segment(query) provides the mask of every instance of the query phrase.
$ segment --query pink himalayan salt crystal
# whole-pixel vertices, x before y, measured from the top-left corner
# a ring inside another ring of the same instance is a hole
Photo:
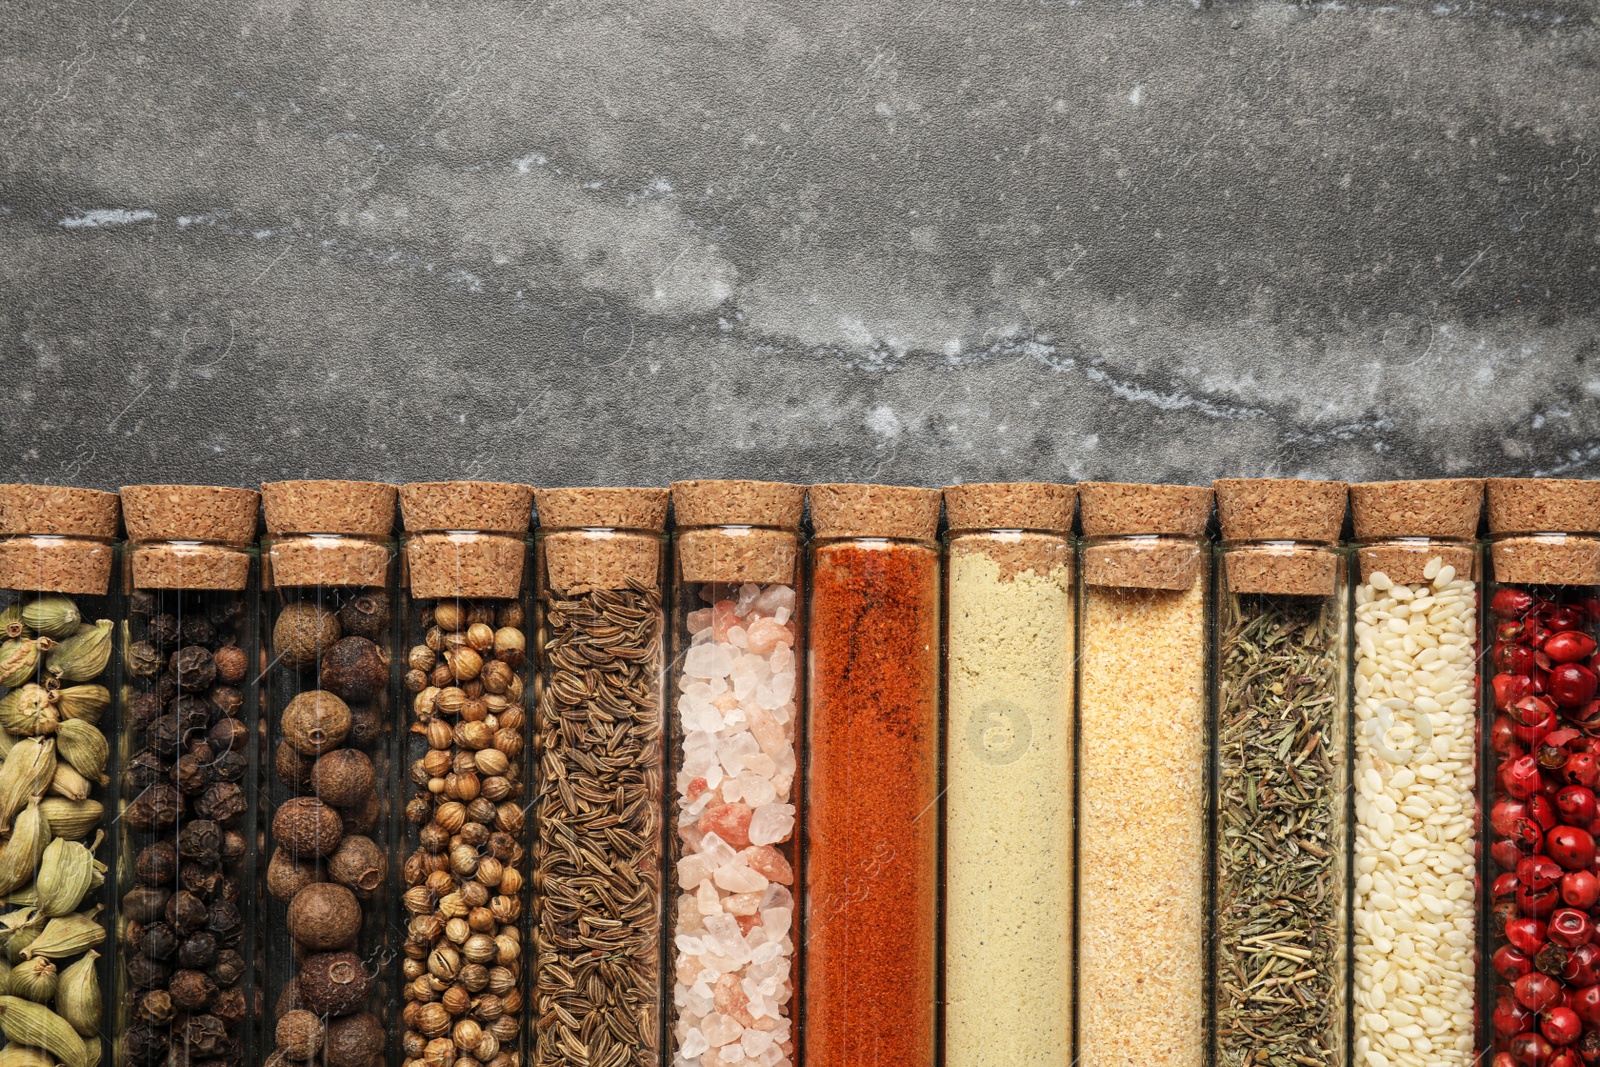
[[[770,654],[778,645],[793,646],[796,634],[787,626],[769,618],[760,618],[751,623],[747,631],[747,643],[748,651],[754,654],[764,656]]]
[[[733,974],[724,974],[718,979],[713,988],[713,993],[716,1010],[738,1021],[742,1027],[751,1027],[755,1021],[748,1011],[748,999],[741,986],[740,980]]]
[[[692,985],[696,980],[701,968],[698,958],[680,953],[675,973],[677,981],[685,985]]]
[[[766,877],[769,881],[784,885],[793,885],[794,876],[792,867],[776,849],[768,845],[760,845],[744,848],[743,855],[747,866]]]
[[[747,722],[749,731],[757,741],[762,751],[768,755],[775,757],[789,745],[782,727],[764,708],[755,708],[747,711]]]
[[[697,634],[713,624],[713,611],[709,608],[690,611],[686,617],[686,624],[690,634]]]
[[[697,800],[709,787],[705,777],[696,777],[691,780],[686,788],[685,793],[690,802]]]
[[[737,916],[752,915],[759,911],[761,901],[764,894],[760,892],[731,894],[721,902],[724,911]]]
[[[751,931],[756,928],[762,926],[762,917],[758,914],[754,915],[742,916],[735,916],[738,923],[741,933],[748,936]]]
[[[704,833],[715,833],[735,849],[743,849],[750,847],[749,826],[753,811],[749,806],[739,803],[720,805],[713,801],[701,816],[697,827]]]
[[[739,701],[736,695],[730,691],[718,695],[712,702],[717,709],[724,714],[738,707]]]
[[[712,609],[712,627],[713,639],[719,643],[728,643],[728,631],[741,623],[736,611],[736,604],[732,601],[723,600],[716,603]]]

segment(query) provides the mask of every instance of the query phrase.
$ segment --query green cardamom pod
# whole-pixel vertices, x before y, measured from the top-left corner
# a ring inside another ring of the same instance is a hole
[[[63,1067],[88,1067],[88,1053],[81,1038],[71,1025],[54,1012],[43,1006],[21,998],[9,995],[0,997],[0,1028],[9,1040],[18,1044],[41,1048],[58,1057]]]
[[[60,720],[56,694],[42,686],[29,682],[14,690],[0,701],[0,726],[13,735],[26,736],[46,736],[54,732]]]
[[[109,757],[109,745],[107,739],[93,723],[79,719],[70,719],[59,723],[55,735],[57,756],[70,764],[88,779],[103,786],[109,783],[106,767]]]
[[[41,635],[59,640],[74,635],[82,619],[78,608],[72,599],[59,595],[42,595],[21,609],[20,620],[24,626]]]
[[[41,956],[58,959],[75,955],[103,942],[107,933],[96,917],[102,907],[98,905],[89,912],[51,918],[40,934],[23,952],[23,957],[29,959]]]
[[[16,737],[0,727],[0,761],[3,761],[9,754],[16,741]]]
[[[40,810],[39,801],[36,796],[16,818],[11,837],[0,850],[0,893],[10,893],[22,888],[34,879],[42,857],[50,842],[51,832],[47,819]]]
[[[13,966],[22,959],[21,953],[42,930],[46,918],[38,914],[35,908],[25,907],[20,910],[0,916],[0,945],[3,945],[9,965]]]
[[[53,777],[47,787],[47,795],[59,796],[71,800],[82,800],[87,799],[93,786],[91,782],[64,760],[58,760]]]
[[[13,602],[0,611],[0,633],[12,638],[21,636],[24,630],[21,620],[22,606],[20,602]]]
[[[110,705],[110,692],[106,686],[97,684],[81,684],[60,689],[55,695],[57,709],[61,719],[77,719],[99,724]]]
[[[9,832],[13,817],[28,804],[29,798],[43,794],[53,776],[56,762],[55,743],[50,739],[25,738],[16,742],[0,767],[0,833]]]
[[[74,912],[90,889],[95,872],[95,859],[89,847],[79,842],[59,838],[50,842],[41,857],[35,882],[39,912],[52,918]]]
[[[102,997],[95,966],[99,953],[91,951],[60,973],[55,1010],[83,1037],[92,1037],[98,1033],[102,1009]]]
[[[0,645],[0,687],[15,688],[34,679],[41,654],[41,640],[23,637],[10,640]]]
[[[8,992],[7,983],[11,967],[9,961],[0,956],[0,996]]]
[[[7,1044],[0,1052],[0,1067],[59,1067],[56,1058],[42,1049],[14,1044]]]
[[[87,1060],[86,1067],[99,1067],[102,1055],[102,1039],[98,1036],[84,1037],[83,1042],[85,1047]]]
[[[47,669],[64,682],[84,682],[92,680],[104,672],[111,656],[113,623],[109,620],[99,620],[91,627],[83,628],[50,651],[46,661]]]
[[[6,989],[7,993],[38,1003],[46,1003],[56,996],[58,981],[57,967],[50,959],[39,958],[26,961],[11,970]]]
[[[99,826],[104,818],[104,806],[96,800],[77,801],[57,796],[45,796],[40,804],[41,811],[48,820],[53,836],[76,840],[84,839]],[[0,778],[4,773],[4,768],[0,766]]]

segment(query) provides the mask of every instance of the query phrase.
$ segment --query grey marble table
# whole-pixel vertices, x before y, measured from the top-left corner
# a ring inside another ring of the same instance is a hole
[[[664,0],[660,2],[3,0],[0,39],[0,478],[109,486],[153,479],[230,483],[315,475],[649,484],[694,475],[939,482],[1002,478],[1202,480],[1230,473],[1376,478],[1471,473],[1600,473],[1600,24],[1586,0],[1268,3]]]

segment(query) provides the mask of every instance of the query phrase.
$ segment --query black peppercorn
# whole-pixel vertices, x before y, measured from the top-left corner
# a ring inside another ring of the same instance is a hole
[[[224,753],[213,761],[211,768],[211,774],[217,780],[223,782],[238,782],[243,778],[248,770],[248,759],[242,752],[234,751]]]
[[[204,615],[187,615],[183,621],[181,628],[181,638],[186,644],[212,646],[217,643],[217,625]]]
[[[191,795],[202,792],[209,783],[210,769],[191,753],[179,757],[176,768],[176,781],[181,792]]]
[[[186,747],[202,741],[211,724],[213,706],[207,697],[185,694],[174,701],[168,711],[177,714],[183,743]]]
[[[165,985],[171,974],[170,964],[141,955],[135,955],[127,958],[126,969],[133,988],[144,990],[156,988]]]
[[[181,637],[181,625],[177,616],[168,612],[161,612],[151,616],[146,629],[146,639],[152,644],[161,648],[170,648],[178,643]]]
[[[227,987],[236,984],[243,976],[246,966],[243,956],[237,951],[230,949],[224,949],[218,952],[216,960],[208,972],[209,976],[221,987]]]
[[[244,696],[241,690],[232,686],[220,685],[212,688],[207,695],[213,709],[213,722],[219,722],[224,719],[236,719],[242,715],[244,708]]]
[[[175,714],[166,714],[153,719],[146,731],[146,739],[152,753],[160,758],[170,760],[176,758],[180,750],[181,733],[178,718]]]
[[[214,867],[195,862],[186,862],[179,868],[179,887],[203,899],[210,899],[216,895],[224,880],[222,873]]]
[[[184,857],[207,866],[216,866],[220,859],[222,831],[216,822],[207,820],[197,820],[182,827],[178,839],[178,852]]]
[[[196,895],[187,891],[180,891],[173,896],[166,906],[166,922],[178,933],[185,936],[203,927],[208,920],[208,911],[204,902]]]
[[[217,884],[212,899],[214,903],[223,901],[233,904],[238,904],[241,898],[239,882],[235,879],[223,876]]]
[[[137,998],[133,1014],[137,1022],[165,1025],[172,1021],[175,1011],[170,995],[164,990],[158,990],[147,992]]]
[[[150,616],[155,610],[156,604],[154,593],[141,589],[130,596],[128,602],[128,610],[131,615],[142,618]]]
[[[159,960],[170,960],[178,948],[178,939],[170,926],[163,922],[150,924],[145,927],[144,934],[139,943],[139,951],[149,958]]]
[[[158,922],[163,918],[166,906],[171,897],[171,891],[163,888],[141,886],[131,890],[122,897],[122,912],[131,921],[146,923]]]
[[[153,752],[146,751],[139,754],[129,761],[125,771],[129,783],[136,789],[144,789],[155,783],[167,780],[172,771],[171,765],[158,758]]]
[[[238,718],[224,717],[215,722],[207,737],[214,752],[220,756],[232,752],[244,753],[249,739],[249,730]]]
[[[239,934],[243,928],[242,916],[235,904],[225,900],[217,900],[212,904],[207,922],[207,929],[218,937],[226,939]]]
[[[129,724],[135,731],[144,731],[154,719],[163,713],[165,707],[154,693],[142,693],[132,698],[127,705],[127,716]]]
[[[163,672],[156,680],[153,693],[164,705],[168,704],[179,696],[180,692],[176,678],[169,672]]]
[[[242,858],[248,850],[248,843],[244,835],[236,830],[229,830],[224,832],[221,857],[226,863]]]
[[[243,681],[247,673],[248,665],[248,658],[244,651],[236,645],[228,644],[217,649],[212,656],[216,664],[218,680],[226,685],[233,685]]]
[[[207,1007],[216,993],[216,986],[208,976],[201,972],[192,970],[180,970],[174,973],[168,985],[168,989],[176,1007],[185,1012],[199,1012]]]
[[[227,1025],[236,1025],[244,1019],[248,1013],[247,1006],[243,991],[235,988],[218,991],[211,1007],[211,1013],[218,1017]]]
[[[179,819],[183,804],[181,796],[175,788],[163,783],[156,783],[147,788],[126,808],[123,818],[126,825],[135,831],[148,832],[164,830],[173,826]]]
[[[215,935],[202,931],[191,935],[179,948],[176,960],[177,965],[182,968],[199,970],[209,968],[216,961],[218,953],[218,943]],[[213,917],[217,909],[212,908]]]
[[[171,841],[161,841],[147,847],[139,853],[135,860],[135,878],[141,885],[168,885],[175,879],[177,871],[177,849]]]
[[[163,1062],[168,1055],[169,1035],[165,1025],[137,1024],[127,1028],[123,1036],[122,1047],[131,1062],[142,1067],[152,1067]]]
[[[204,817],[215,820],[225,826],[233,825],[248,807],[244,792],[239,785],[231,782],[219,782],[209,787],[196,802],[195,811]]]
[[[136,677],[154,677],[160,673],[165,665],[165,659],[155,645],[147,641],[137,641],[129,646],[126,661],[129,672]]]
[[[181,1032],[182,1043],[197,1057],[210,1057],[223,1054],[231,1045],[224,1021],[212,1014],[199,1014],[188,1019]],[[183,972],[175,976],[174,984],[188,972]],[[209,980],[202,975],[194,975],[209,985]],[[178,999],[175,990],[174,999]]]

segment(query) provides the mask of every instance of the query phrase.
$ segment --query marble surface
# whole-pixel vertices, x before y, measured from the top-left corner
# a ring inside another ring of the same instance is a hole
[[[1233,473],[1373,478],[1463,473],[1600,475],[1600,23],[1587,0],[1270,3],[661,0],[657,2],[286,0],[0,1],[0,478],[100,485],[169,480],[245,484],[282,477],[499,478],[541,483],[656,483],[692,475],[941,482],[1001,478],[1200,480]]]

